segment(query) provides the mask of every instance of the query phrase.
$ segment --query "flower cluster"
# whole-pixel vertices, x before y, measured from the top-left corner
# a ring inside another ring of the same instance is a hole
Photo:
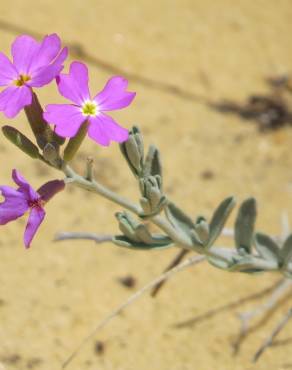
[[[89,137],[97,143],[103,146],[109,146],[111,141],[122,143],[128,139],[128,130],[122,127],[105,112],[126,108],[133,100],[136,93],[127,91],[128,81],[120,76],[114,76],[108,80],[103,89],[93,97],[89,91],[89,82],[87,65],[76,61],[71,63],[68,75],[60,72],[64,69],[64,63],[68,55],[68,48],[62,48],[60,38],[55,34],[47,35],[40,43],[28,35],[22,35],[16,38],[11,47],[12,62],[7,56],[0,52],[0,86],[4,87],[0,94],[0,111],[8,118],[13,118],[24,108],[38,143],[39,138],[36,134],[51,131],[56,138],[69,138],[68,146],[71,150],[72,142],[78,135],[82,127],[85,127]],[[36,192],[19,173],[17,170],[13,170],[12,175],[14,181],[18,186],[18,190],[7,186],[1,186],[0,190],[5,199],[0,205],[0,226],[16,219],[30,211],[29,217],[24,236],[24,245],[29,248],[32,239],[45,216],[44,205],[47,200],[64,187],[64,181],[54,180],[44,185]],[[71,102],[71,104],[50,104],[46,106],[44,112],[36,99],[35,89],[46,85],[55,80],[59,93]],[[43,156],[38,154],[38,148],[18,131],[9,127],[14,136],[8,138],[28,154],[32,152],[38,157],[49,162],[46,156],[49,150],[54,150],[59,155],[55,144],[46,139],[41,148],[44,152]],[[41,124],[45,125],[48,129],[41,127]],[[59,163],[62,159],[58,158]]]

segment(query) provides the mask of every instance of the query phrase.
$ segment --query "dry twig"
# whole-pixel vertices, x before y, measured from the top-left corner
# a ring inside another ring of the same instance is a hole
[[[252,319],[258,316],[262,316],[266,313],[273,310],[279,303],[283,298],[287,292],[289,288],[291,288],[292,284],[292,280],[282,279],[280,283],[276,286],[268,300],[261,305],[257,306],[252,310],[242,313],[238,315],[241,322],[241,326],[239,334],[236,340],[234,341],[233,346],[234,354],[237,354],[243,341],[246,337],[250,331],[250,323]]]
[[[290,308],[286,314],[276,326],[270,335],[268,336],[260,347],[255,354],[253,358],[253,362],[256,362],[259,358],[264,352],[267,348],[273,345],[273,342],[276,337],[282,330],[285,327],[289,320],[292,316],[292,308]]]
[[[181,263],[172,269],[162,274],[158,277],[147,284],[128,298],[127,300],[114,310],[98,324],[88,336],[84,338],[77,348],[73,352],[63,364],[62,367],[63,369],[67,367],[79,352],[82,347],[100,330],[106,326],[111,320],[123,311],[130,305],[146,292],[150,290],[162,281],[166,280],[173,276],[177,273],[185,269],[190,266],[195,265],[205,260],[205,256],[198,256],[196,255],[191,257],[185,261]]]

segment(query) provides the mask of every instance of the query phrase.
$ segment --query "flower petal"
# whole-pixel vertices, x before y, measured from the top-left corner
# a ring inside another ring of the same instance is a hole
[[[61,48],[61,41],[57,34],[52,34],[44,37],[37,51],[34,56],[34,57],[30,66],[30,73],[32,73],[37,69],[41,67],[46,66],[52,63],[52,62],[56,57],[59,53]]]
[[[63,68],[63,63],[66,58],[67,58],[68,54],[68,49],[64,48],[53,63],[52,64],[41,67],[32,73],[32,79],[27,82],[26,85],[29,86],[36,87],[40,87],[45,85],[49,83],[55,78],[59,75]]]
[[[55,65],[60,64],[58,65],[63,65],[64,62],[68,56],[68,48],[66,47],[64,48],[63,48],[53,63]]]
[[[32,98],[32,93],[29,87],[25,86],[20,87],[16,86],[11,86],[7,88],[0,93],[0,109],[8,118],[12,118],[16,116],[24,106],[31,104]]]
[[[40,48],[40,44],[36,40],[31,37],[27,35],[23,35],[16,38],[12,45],[11,51],[13,58],[13,63],[17,70],[21,74],[28,74],[35,55],[37,54]]]
[[[61,74],[58,78],[57,82],[59,91],[61,95],[75,103],[81,106],[83,102],[90,99],[90,95],[88,87],[88,70],[86,65],[80,62],[71,62],[69,74]]]
[[[24,243],[26,248],[29,248],[32,240],[36,233],[45,216],[45,211],[43,208],[39,207],[33,207],[30,212],[27,225],[24,234]]]
[[[88,136],[101,145],[105,146],[109,145],[111,140],[118,142],[125,142],[128,138],[128,130],[125,129],[117,124],[111,117],[101,113],[98,116],[89,118],[90,124],[88,130]]]
[[[130,104],[137,93],[125,91],[128,85],[128,81],[122,77],[116,76],[110,79],[107,83],[102,91],[96,95],[94,99],[97,103],[101,111],[107,111],[119,109],[126,107]]]
[[[72,105],[64,104],[52,104],[46,106],[46,110],[44,113],[44,118],[48,123],[56,125],[55,132],[59,135],[63,137],[71,137],[75,136],[79,129],[81,125],[86,119],[81,113],[80,108]]]
[[[38,200],[40,197],[40,196],[31,186],[19,172],[15,169],[13,169],[12,174],[12,178],[17,185],[19,186],[18,191],[20,192],[25,196],[27,200],[32,201]]]
[[[42,185],[37,191],[43,201],[46,203],[59,192],[65,189],[65,182],[62,180],[52,180]]]
[[[0,186],[0,190],[2,194],[5,198],[4,202],[0,203],[0,225],[5,225],[5,224],[22,216],[29,208],[28,202],[27,201],[22,193],[8,186]]]
[[[0,72],[0,86],[5,86],[11,83],[12,80],[17,79],[18,74],[15,68],[11,62],[4,54],[0,52],[0,67],[1,65]]]

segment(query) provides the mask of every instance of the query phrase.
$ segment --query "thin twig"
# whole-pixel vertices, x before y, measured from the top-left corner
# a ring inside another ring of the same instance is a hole
[[[283,346],[287,345],[291,345],[292,341],[292,338],[290,337],[288,337],[288,338],[280,340],[274,340],[272,344],[273,347]]]
[[[283,279],[278,279],[273,285],[266,288],[262,290],[244,297],[238,299],[227,304],[225,304],[216,308],[211,309],[204,313],[196,316],[190,319],[175,324],[175,328],[183,328],[193,326],[202,321],[209,319],[214,316],[220,313],[237,307],[247,302],[261,298],[266,295],[273,291],[274,289],[280,285]]]
[[[166,272],[170,270],[179,264],[183,259],[189,251],[189,250],[182,249],[175,257],[171,262],[166,268],[163,272]],[[150,295],[154,298],[166,282],[167,281],[166,279],[162,281],[153,288]]]
[[[59,242],[57,241],[72,240],[92,240],[99,244],[100,243],[112,241],[113,235],[107,235],[91,233],[81,232],[60,232],[55,235],[54,240],[54,241]]]
[[[282,330],[285,327],[289,320],[292,316],[292,308],[290,308],[286,314],[277,325],[269,336],[268,336],[260,347],[255,354],[253,358],[253,362],[256,362],[264,352],[267,348],[273,345],[273,341],[276,337]]]
[[[162,281],[169,278],[173,276],[177,273],[192,265],[195,265],[205,260],[205,256],[193,256],[188,259],[165,273],[156,278],[129,297],[127,300],[114,310],[98,324],[90,334],[85,337],[79,345],[62,365],[63,369],[67,367],[79,352],[82,347],[100,330],[106,326],[111,320],[123,311],[130,305],[146,292],[151,289]]]
[[[263,316],[267,312],[272,310],[276,307],[287,291],[292,285],[292,280],[287,279],[283,279],[280,284],[276,287],[267,301],[260,305],[256,307],[252,310],[239,314],[239,318],[241,321],[241,328],[237,338],[233,344],[234,354],[237,354],[243,341],[246,337],[250,329],[250,323],[252,319],[260,315]]]

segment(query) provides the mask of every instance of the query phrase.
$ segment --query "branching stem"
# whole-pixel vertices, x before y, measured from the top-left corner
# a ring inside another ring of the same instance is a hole
[[[197,249],[192,243],[191,239],[187,237],[172,226],[168,220],[159,215],[156,215],[148,220],[153,223],[166,233],[173,241],[176,245],[178,247],[204,254],[209,257],[215,258],[225,262],[229,265],[232,266],[237,258],[242,257],[238,254],[237,250],[224,247],[212,247],[209,249]],[[71,183],[88,191],[98,194],[128,210],[135,214],[139,217],[143,212],[142,208],[129,200],[121,196],[94,180],[89,180],[77,174],[68,164],[64,162],[61,169]],[[250,259],[246,268],[251,269],[260,269],[266,271],[278,271],[279,267],[276,262],[263,259],[259,256],[255,255],[250,255]],[[292,265],[290,262],[288,270],[292,272]]]

